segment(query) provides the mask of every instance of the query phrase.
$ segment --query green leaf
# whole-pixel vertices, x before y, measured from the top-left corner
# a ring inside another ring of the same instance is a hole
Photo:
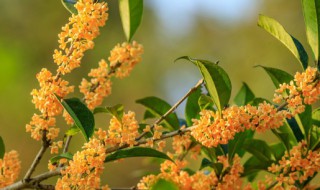
[[[320,2],[317,0],[302,0],[302,5],[304,17],[306,28],[306,33],[308,41],[309,44],[313,52],[316,61],[320,60],[319,59],[319,35],[320,21],[319,23],[320,17]]]
[[[215,63],[205,60],[198,59],[194,59],[188,56],[183,56],[175,60],[185,59],[191,62],[196,65],[199,69],[205,81],[206,85],[206,87],[210,95],[213,99],[220,113],[221,113],[222,109],[228,104],[231,94],[231,88],[232,88],[230,79],[226,72],[219,66]]]
[[[149,110],[146,110],[143,117],[144,120],[156,118],[156,115],[152,114]]]
[[[309,143],[310,138],[309,133],[312,126],[312,109],[311,105],[303,105],[305,106],[305,110],[304,112],[299,114],[294,117],[299,127],[308,143]]]
[[[173,182],[165,180],[166,179],[162,179],[160,178],[153,186],[152,184],[151,190],[179,190],[179,189]]]
[[[256,157],[255,156],[251,156],[245,163],[243,166],[244,166],[244,174],[243,172],[242,176],[247,176],[253,174],[253,173],[258,172],[262,170],[267,170],[268,166],[269,168],[269,164],[270,163],[264,162],[260,160]]]
[[[261,103],[265,103],[264,102],[271,104],[272,103],[268,100],[263,98],[258,97],[256,98],[255,98],[251,101],[247,104],[249,104],[253,106],[257,106]]]
[[[66,9],[71,13],[73,14],[77,14],[78,13],[76,8],[74,6],[77,2],[77,0],[61,0],[61,2]]]
[[[273,129],[271,130],[274,135],[283,143],[288,151],[290,151],[291,150],[293,146],[297,145],[297,139],[294,134],[292,130],[289,126],[288,122],[285,122],[284,125],[277,129]]]
[[[302,66],[303,69],[306,69],[308,65],[308,56],[305,50],[300,42],[292,36],[286,32],[282,25],[272,18],[262,15],[260,15],[259,18],[258,22],[258,26],[264,29],[276,38],[289,49],[294,56],[295,56]]]
[[[212,169],[213,162],[212,162],[208,159],[207,158],[203,158],[201,162],[200,169],[198,170],[201,170],[206,167],[211,167]]]
[[[117,105],[109,107],[98,107],[94,109],[93,114],[102,113],[108,113],[115,117],[120,121],[122,121],[122,119],[124,112],[124,108],[122,104],[117,104]]]
[[[200,110],[207,109],[213,108],[211,107],[215,104],[214,103],[213,99],[209,96],[202,94],[201,95],[198,100],[198,103]]]
[[[246,150],[250,153],[255,156],[260,160],[264,162],[270,162],[273,160],[274,160],[271,148],[268,146],[266,142],[261,140],[255,139],[246,139],[243,145],[242,144],[242,148]]]
[[[174,161],[165,154],[154,149],[145,147],[130,147],[132,148],[122,149],[110,154],[105,158],[105,162],[115,161],[116,160],[124,158],[139,157],[153,157],[160,158],[172,161],[172,162]]]
[[[255,96],[251,89],[248,86],[244,81],[243,84],[240,90],[237,94],[234,99],[234,101],[236,104],[236,105],[240,106],[245,105],[247,104],[255,98]]]
[[[246,131],[238,133],[235,135],[234,139],[230,140],[228,144],[228,159],[230,163],[233,159],[236,153],[241,157],[243,156],[245,152],[242,148],[243,144],[244,143],[246,139],[250,139],[253,138],[254,132],[251,130],[246,130]]]
[[[200,108],[198,104],[198,100],[201,95],[201,89],[199,86],[194,92],[190,94],[186,102],[185,111],[185,115],[186,121],[188,126],[192,126],[193,124],[192,119],[198,118],[200,110]]]
[[[73,158],[73,154],[72,154],[68,152],[64,153],[63,153],[57,156],[55,156],[50,159],[50,163],[52,164],[56,164],[59,160],[64,158],[68,160],[72,160]]]
[[[267,67],[259,65],[255,66],[258,67],[262,67],[267,73],[271,79],[276,88],[279,88],[279,85],[285,83],[289,84],[291,80],[295,79],[293,77],[293,76],[286,72],[282,70],[275,68]]]
[[[286,149],[285,145],[281,142],[279,143],[273,144],[269,146],[276,161],[280,160],[283,156],[286,150]]]
[[[184,168],[180,170],[187,172],[190,176],[195,174],[196,172],[189,168]]]
[[[140,99],[136,101],[136,102],[145,106],[149,112],[150,112],[159,118],[165,114],[171,107],[168,103],[161,99],[156,97],[145,97],[147,98]],[[171,113],[164,119],[163,124],[164,122],[164,127],[172,131],[175,130],[179,129],[179,123],[177,115],[175,113]]]
[[[63,99],[62,98],[61,103],[65,109],[67,111],[74,121],[74,123],[81,131],[87,142],[89,139],[93,134],[94,132],[94,127],[95,123],[93,114],[92,113],[87,107],[86,105],[82,103],[80,99],[76,98],[71,98],[69,99]]]
[[[79,133],[80,131],[80,129],[75,125],[74,125],[68,129],[65,133],[67,136],[73,136]]]
[[[320,127],[320,107],[316,109],[312,112],[312,121],[313,125],[318,126],[316,127]]]
[[[131,40],[133,36],[140,24],[142,19],[143,9],[143,0],[119,0],[119,8],[122,24],[122,26],[124,30],[125,35],[128,41],[132,41]]]
[[[146,124],[142,123],[144,124],[139,124],[139,130],[138,128],[139,133],[143,133],[143,130],[146,128],[147,124]],[[154,135],[150,132],[147,132],[145,136],[146,138],[150,138]]]
[[[0,159],[3,159],[5,152],[5,145],[3,140],[1,136],[0,137]]]

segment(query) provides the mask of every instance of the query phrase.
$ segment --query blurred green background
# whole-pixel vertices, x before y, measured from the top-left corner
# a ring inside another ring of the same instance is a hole
[[[220,64],[228,73],[233,83],[233,98],[243,82],[247,83],[257,96],[272,99],[274,87],[271,81],[261,69],[253,68],[254,64],[280,68],[292,73],[300,69],[299,65],[290,52],[270,35],[256,26],[258,14],[262,13],[278,20],[294,36],[299,39],[309,53],[311,48],[307,47],[300,1],[284,0],[227,0],[223,1],[197,0],[153,0],[145,2],[143,21],[134,38],[145,46],[143,60],[133,71],[130,77],[122,80],[114,79],[113,84],[112,95],[104,100],[104,105],[110,106],[120,103],[124,104],[126,111],[131,110],[137,112],[137,118],[142,119],[143,108],[134,101],[147,96],[157,96],[164,99],[173,104],[191,87],[200,79],[199,71],[192,64],[181,61],[173,63],[176,58],[184,55],[214,61],[220,60]],[[39,148],[41,144],[31,139],[29,134],[25,133],[25,124],[29,123],[31,117],[36,110],[31,102],[30,91],[38,86],[35,76],[43,66],[53,71],[57,68],[52,59],[53,50],[58,46],[57,35],[70,16],[58,0],[47,1],[37,0],[22,1],[18,0],[2,0],[0,8],[0,103],[0,134],[4,139],[7,150],[16,149],[21,155],[23,175]],[[117,1],[109,1],[109,19],[105,27],[101,29],[101,34],[96,40],[95,49],[87,51],[82,62],[82,66],[65,78],[77,87],[81,79],[87,75],[91,68],[97,67],[100,58],[108,59],[110,49],[117,43],[125,41],[118,12]],[[158,165],[144,159],[126,159],[123,163],[107,164],[103,180],[113,187],[127,187],[135,185],[141,175],[149,171],[158,171]],[[98,115],[97,127],[106,127],[108,119],[105,115]],[[71,144],[73,152],[80,147],[84,140],[78,136]],[[40,173],[46,170],[47,164],[45,158],[41,163],[41,167],[37,168],[36,173]],[[60,118],[58,126],[65,131],[66,127]],[[178,109],[178,115],[183,118],[183,107]],[[78,88],[72,96],[79,96]],[[46,153],[46,158],[51,157]]]

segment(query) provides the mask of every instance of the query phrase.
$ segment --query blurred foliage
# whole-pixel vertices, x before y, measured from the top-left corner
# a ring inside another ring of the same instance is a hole
[[[104,105],[109,106],[121,103],[125,106],[125,111],[132,110],[137,112],[138,118],[142,118],[143,107],[134,101],[143,97],[155,95],[164,99],[172,104],[197,82],[200,76],[194,66],[182,62],[172,63],[175,58],[185,55],[215,61],[220,60],[220,64],[228,73],[232,81],[233,89],[231,97],[239,90],[243,82],[246,82],[257,97],[263,97],[269,99],[273,96],[273,84],[262,70],[253,68],[254,64],[280,68],[293,73],[301,68],[291,53],[272,37],[256,25],[258,16],[240,23],[226,23],[204,15],[198,14],[196,18],[196,25],[185,35],[170,34],[160,23],[152,9],[145,7],[144,14],[141,25],[134,38],[145,46],[145,52],[143,62],[136,67],[129,78],[122,80],[113,80],[113,94],[105,100]],[[6,145],[7,150],[16,149],[20,154],[24,173],[41,145],[29,137],[25,132],[25,124],[29,122],[35,110],[31,101],[30,91],[34,88],[38,88],[35,76],[43,66],[54,71],[57,66],[53,64],[52,57],[53,50],[57,47],[57,35],[67,21],[69,14],[58,0],[52,1],[31,0],[33,1],[2,0],[0,8],[0,91],[0,133]],[[96,40],[95,49],[87,52],[81,67],[65,78],[76,86],[98,62],[102,58],[107,59],[110,50],[115,44],[125,41],[117,6],[117,1],[109,1],[109,20],[106,26],[101,30],[101,34]],[[257,8],[257,12],[277,19],[283,26],[302,42],[310,53],[310,49],[306,44],[300,1],[278,0],[262,0],[261,6]],[[134,185],[142,174],[149,171],[145,168],[150,167],[150,163],[140,159],[127,159],[120,165],[116,163],[107,164],[105,179],[111,187],[126,187]],[[107,126],[108,118],[104,115],[98,115],[97,126]],[[84,138],[80,137],[71,143],[73,152],[78,148]],[[62,130],[66,129],[62,121],[60,123]],[[38,168],[38,173],[47,168]],[[78,90],[76,90],[75,96],[79,95]],[[157,169],[156,165],[151,166]],[[48,159],[51,155],[46,155]]]

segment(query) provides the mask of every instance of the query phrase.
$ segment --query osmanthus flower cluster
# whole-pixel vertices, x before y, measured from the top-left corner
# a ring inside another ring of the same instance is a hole
[[[4,155],[3,159],[0,159],[0,188],[3,187],[5,187],[13,183],[17,179],[21,169],[21,163],[18,157],[19,157],[18,152],[13,150],[9,152]]]
[[[192,175],[182,169],[186,166],[186,161],[175,160],[175,163],[168,161],[163,162],[160,169],[161,173],[157,175],[150,175],[143,177],[136,187],[139,189],[149,189],[160,179],[164,179],[173,183],[180,189],[191,190],[216,189],[222,190],[227,189],[241,189],[242,185],[242,181],[240,178],[241,173],[243,173],[243,168],[240,163],[240,158],[236,155],[233,160],[231,165],[228,161],[228,156],[220,156],[217,162],[223,164],[223,176],[219,176],[213,171],[198,171]]]
[[[99,27],[104,26],[106,21],[108,18],[108,5],[104,2],[96,3],[92,0],[80,0],[74,5],[78,13],[71,16],[68,23],[62,28],[62,32],[58,35],[59,37],[59,46],[60,50],[55,50],[53,55],[54,61],[58,66],[57,72],[63,74],[70,73],[74,69],[80,66],[81,60],[85,51],[93,48],[94,44],[93,39],[99,35]]]
[[[116,77],[123,78],[128,76],[135,65],[141,61],[141,56],[143,52],[143,46],[139,44],[135,40],[131,43],[124,42],[121,46],[118,43],[111,51],[108,59],[110,62],[110,67],[104,59],[99,62],[99,67],[95,69],[92,69],[88,76],[91,77],[91,80],[83,79],[80,86],[80,92],[84,94],[84,98],[87,105],[89,109],[93,109],[98,106],[102,103],[103,99],[111,93],[111,77],[115,76]]]
[[[303,182],[307,181],[309,177],[313,177],[316,173],[320,171],[320,149],[313,151],[308,149],[306,141],[301,141],[298,145],[292,148],[289,153],[285,153],[285,154],[279,162],[278,164],[273,164],[267,169],[276,175],[276,182],[278,180],[277,189],[283,189],[287,188],[293,189],[297,189],[296,184],[303,184]]]
[[[56,184],[55,189],[59,190],[60,189],[72,189],[91,190],[100,188],[100,180],[101,180],[100,176],[104,169],[104,161],[106,157],[106,148],[104,144],[101,140],[102,139],[92,138],[89,142],[84,144],[82,151],[78,151],[73,157],[73,158],[68,164],[65,169],[61,170],[62,177],[58,180]],[[105,190],[109,189],[107,185],[101,188]]]

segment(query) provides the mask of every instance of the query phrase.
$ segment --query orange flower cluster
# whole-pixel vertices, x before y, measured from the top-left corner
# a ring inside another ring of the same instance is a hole
[[[215,147],[220,144],[227,144],[229,140],[233,139],[236,133],[242,132],[247,129],[256,130],[260,132],[263,132],[269,129],[277,128],[283,125],[283,120],[285,117],[289,117],[287,111],[279,111],[272,105],[265,102],[258,105],[259,106],[254,106],[248,105],[239,107],[237,106],[232,106],[223,110],[221,115],[217,112],[209,110],[202,110],[200,113],[201,116],[199,120],[195,119],[193,124],[197,127],[191,131],[191,135],[205,146],[210,147]]]
[[[301,184],[320,171],[320,150],[314,151],[308,150],[306,141],[301,141],[298,145],[294,147],[290,150],[289,154],[287,153],[283,156],[278,165],[273,164],[267,169],[271,172],[277,174],[276,180],[278,181],[279,186],[282,186],[284,184],[290,187],[295,185],[296,182]]]
[[[119,78],[123,78],[128,76],[135,65],[141,61],[141,56],[144,50],[143,51],[143,46],[134,41],[133,40],[132,44],[128,43],[117,44],[111,51],[110,53],[110,57],[108,59],[110,63],[110,67],[115,69],[115,76]]]
[[[108,145],[114,146],[118,145],[120,146],[125,144],[129,144],[131,146],[135,145],[136,143],[135,139],[139,136],[139,131],[138,133],[139,125],[135,117],[135,113],[130,111],[129,112],[124,114],[120,122],[116,117],[113,116],[110,121],[110,125],[107,134],[101,135],[103,134],[99,135],[102,136],[106,135],[105,139],[105,143]]]
[[[276,90],[273,101],[277,103],[284,101],[288,102],[288,107],[291,111],[293,115],[298,114],[304,112],[305,106],[302,104],[312,104],[319,100],[320,92],[320,73],[316,68],[308,67],[305,72],[301,73],[297,72],[294,77],[294,81],[292,81],[288,84],[284,83],[285,84],[280,85],[280,88]]]
[[[94,44],[93,39],[99,35],[99,27],[104,26],[108,16],[107,10],[108,10],[107,4],[105,2],[97,3],[93,0],[80,0],[74,5],[78,12],[78,14],[73,14],[66,25],[62,27],[62,31],[59,35],[59,46],[60,50],[55,50],[53,55],[54,61],[58,66],[57,72],[63,74],[70,73],[74,69],[80,66],[81,60],[85,51],[93,48]]]
[[[106,149],[104,145],[100,139],[92,138],[89,142],[84,145],[82,151],[78,152],[73,156],[73,160],[69,161],[69,165],[65,169],[61,171],[62,178],[58,179],[56,184],[55,189],[59,190],[62,189],[76,189],[83,190],[92,189],[96,189],[100,188],[100,175],[102,174],[104,167],[104,161],[106,157]],[[110,189],[106,186],[101,189]]]
[[[219,157],[218,163],[228,163],[228,164],[223,164],[223,171],[225,171],[225,175],[220,178],[213,171],[208,174],[198,171],[195,174],[191,175],[186,172],[182,170],[186,163],[185,161],[177,161],[174,163],[167,161],[161,164],[161,173],[157,175],[150,175],[142,178],[142,180],[137,184],[138,189],[149,189],[160,179],[164,179],[172,182],[180,188],[178,189],[189,190],[217,189],[219,190],[230,189],[241,189],[242,181],[240,178],[241,173],[243,173],[243,168],[240,163],[240,158],[236,155],[233,160],[233,164],[230,166],[227,157]]]
[[[26,132],[31,132],[31,137],[36,140],[41,140],[43,131],[47,131],[46,136],[47,139],[54,139],[58,136],[59,130],[59,128],[55,128],[56,120],[54,117],[48,117],[44,118],[44,117],[40,115],[34,114],[30,123],[26,125]]]
[[[83,79],[80,86],[79,85],[80,91],[80,92],[84,94],[84,98],[87,105],[89,109],[93,109],[101,104],[103,100],[103,98],[111,94],[111,86],[112,84],[110,79],[108,65],[105,60],[101,60],[99,63],[99,67],[96,69],[92,69],[88,76],[92,77],[91,81],[90,82],[85,79]]]
[[[2,159],[0,159],[0,188],[3,187],[5,187],[13,183],[17,179],[21,169],[21,163],[17,156],[19,156],[17,152],[13,150],[8,153],[5,153],[4,158]]]

